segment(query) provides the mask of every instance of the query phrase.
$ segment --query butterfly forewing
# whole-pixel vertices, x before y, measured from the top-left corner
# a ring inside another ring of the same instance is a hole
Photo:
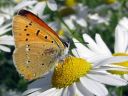
[[[37,79],[38,78],[42,76],[45,72],[49,71],[52,66],[54,65],[57,60],[58,56],[60,56],[60,55],[64,49],[64,47],[62,43],[59,38],[44,26],[44,27],[30,19],[23,16],[18,15],[14,17],[13,22],[13,33],[15,41],[15,46],[16,48],[14,53],[13,56],[15,64],[16,67],[20,74],[24,75],[25,78],[29,80]]]
[[[13,32],[15,40],[16,47],[19,47],[30,42],[32,43],[33,42],[45,42],[56,43],[56,45],[60,47],[60,45],[58,45],[57,41],[54,35],[52,34],[50,34],[50,32],[48,30],[41,26],[36,23],[32,22],[28,19],[22,16],[15,16],[13,20]]]

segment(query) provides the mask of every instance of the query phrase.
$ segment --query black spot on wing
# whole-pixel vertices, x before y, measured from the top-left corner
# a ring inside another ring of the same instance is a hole
[[[31,35],[27,33],[26,36],[27,36]]]
[[[37,31],[36,33],[37,37],[40,32],[40,30],[37,30]]]
[[[27,29],[24,29],[24,31],[27,31]]]
[[[47,36],[43,37],[46,39],[49,37]]]
[[[50,41],[53,43],[54,43],[54,41]]]
[[[28,28],[28,25],[24,26],[27,28]]]
[[[28,41],[28,38],[26,38],[25,41]]]
[[[29,24],[31,27],[32,23],[32,22],[30,22]]]

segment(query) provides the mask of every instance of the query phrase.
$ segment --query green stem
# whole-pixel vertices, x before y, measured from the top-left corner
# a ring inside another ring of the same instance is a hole
[[[122,87],[118,88],[120,89],[120,93],[119,96],[123,96],[123,88]]]

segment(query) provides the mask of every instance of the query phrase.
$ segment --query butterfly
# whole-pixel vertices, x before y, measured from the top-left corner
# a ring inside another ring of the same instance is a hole
[[[51,69],[56,63],[56,62],[65,57],[65,55],[67,52],[68,44],[62,40],[60,38],[55,31],[52,30],[47,24],[34,14],[29,11],[22,9],[22,11],[21,9],[15,17],[14,15],[13,21],[12,28],[15,44],[15,49],[13,53],[13,58],[14,64],[17,70],[20,74],[24,76],[24,78],[28,80],[32,80],[40,78],[40,77]]]

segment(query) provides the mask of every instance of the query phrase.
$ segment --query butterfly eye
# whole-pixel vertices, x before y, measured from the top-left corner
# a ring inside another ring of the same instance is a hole
[[[63,43],[65,47],[69,47],[69,42],[63,42]]]

